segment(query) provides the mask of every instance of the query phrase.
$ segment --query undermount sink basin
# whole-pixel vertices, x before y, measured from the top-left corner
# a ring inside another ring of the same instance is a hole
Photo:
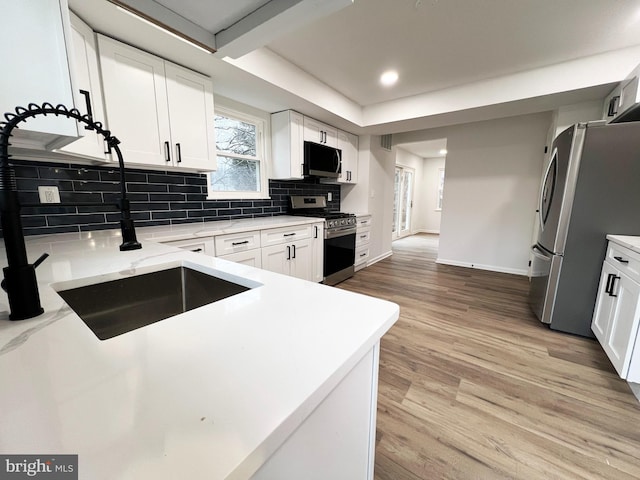
[[[168,318],[249,290],[249,288],[184,266],[176,266],[170,268],[118,279],[57,291],[57,292],[95,334],[102,341]]]

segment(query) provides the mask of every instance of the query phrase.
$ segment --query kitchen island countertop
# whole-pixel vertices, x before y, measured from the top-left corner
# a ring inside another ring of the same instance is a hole
[[[198,479],[249,478],[278,448],[398,319],[397,304],[171,247],[147,240],[140,251],[119,252],[120,232],[110,231],[28,237],[27,248],[30,262],[46,252],[51,255],[37,270],[44,315],[19,322],[9,322],[6,295],[0,301],[0,377],[4,386],[0,400],[0,451],[4,454],[79,454],[79,479]],[[123,277],[173,264],[183,264],[253,288],[248,291],[101,342],[54,290],[62,285],[82,284],[86,277],[111,274]]]
[[[640,236],[615,235],[609,234],[606,238],[611,241],[627,248],[637,253],[640,253]]]

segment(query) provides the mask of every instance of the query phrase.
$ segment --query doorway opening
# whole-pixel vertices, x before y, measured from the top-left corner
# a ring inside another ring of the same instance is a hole
[[[392,231],[392,241],[412,234],[411,219],[412,215],[415,171],[413,168],[397,165],[395,166],[394,188],[394,217]]]

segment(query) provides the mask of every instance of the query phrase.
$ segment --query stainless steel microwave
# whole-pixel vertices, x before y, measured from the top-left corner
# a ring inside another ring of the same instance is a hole
[[[303,172],[304,176],[312,176],[334,178],[338,178],[341,172],[341,150],[339,149],[312,142],[304,141],[304,157]]]

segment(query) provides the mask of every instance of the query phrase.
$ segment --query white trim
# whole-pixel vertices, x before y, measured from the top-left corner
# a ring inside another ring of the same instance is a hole
[[[392,256],[393,251],[388,251],[368,261],[367,262],[367,267],[372,265],[391,256]]]
[[[466,262],[437,258],[436,263],[441,264],[463,267],[468,268],[472,268],[496,272],[501,273],[513,274],[517,275],[526,276],[528,272],[528,269],[516,269],[496,266],[494,265],[487,265],[477,264]]]

